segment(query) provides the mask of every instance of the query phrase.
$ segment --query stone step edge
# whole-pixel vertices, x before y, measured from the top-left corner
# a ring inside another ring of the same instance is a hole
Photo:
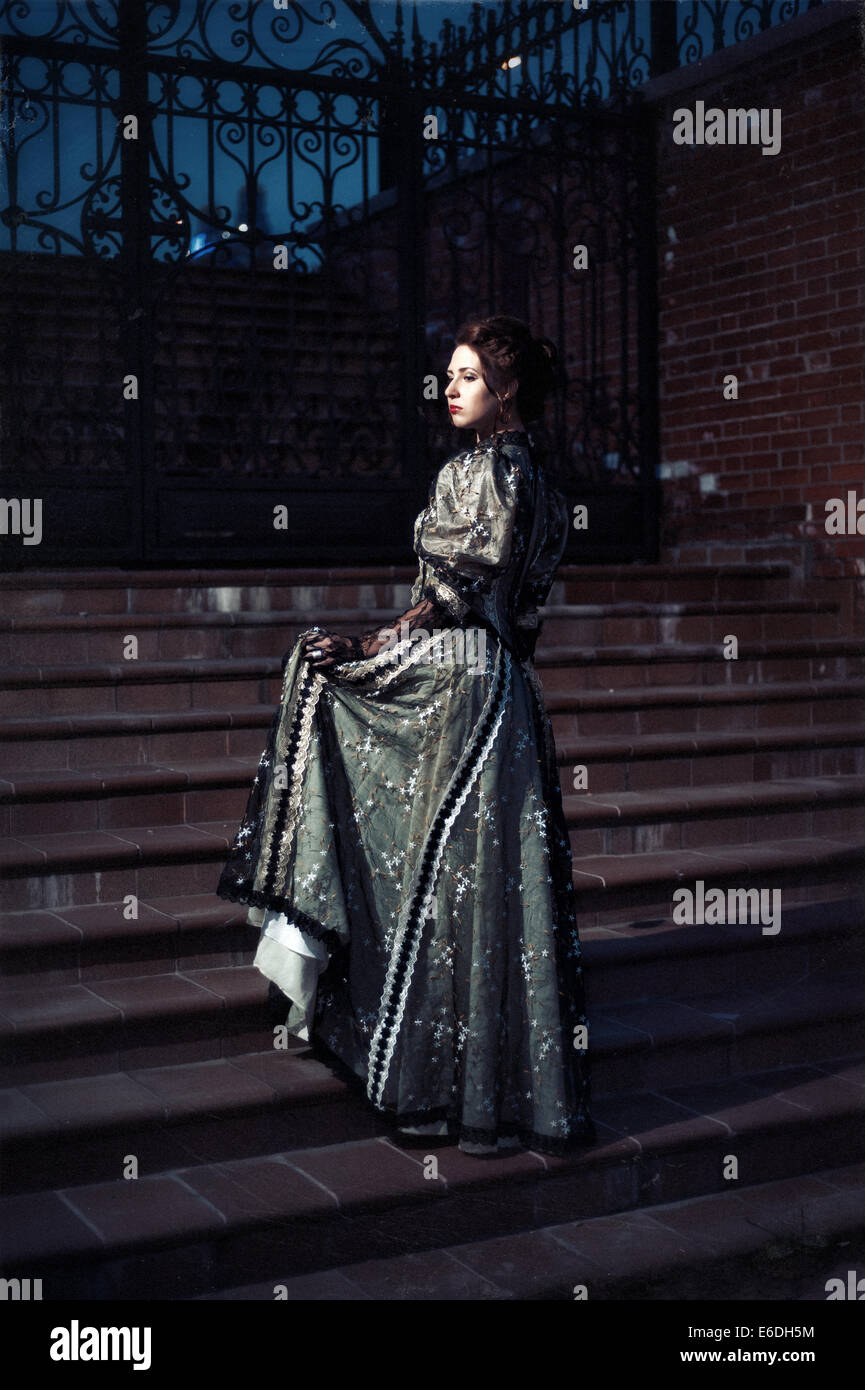
[[[76,873],[199,862],[218,862],[226,858],[237,822],[196,823],[146,830],[128,828],[124,833],[105,831],[80,831],[0,839],[0,863],[7,878],[39,878],[63,872]],[[573,860],[574,883],[577,890],[639,884],[680,883],[684,875],[733,877],[744,872],[778,873],[788,869],[842,865],[864,859],[861,836],[830,836],[769,841],[739,846],[705,846],[640,854],[584,856]]]
[[[101,798],[105,796],[232,788],[250,781],[257,763],[255,755],[224,755],[190,761],[163,759],[134,764],[101,764],[92,768],[22,770],[10,768],[0,780],[0,805]],[[560,766],[583,763],[587,766],[609,762],[627,762],[788,751],[815,752],[865,747],[865,729],[859,722],[848,724],[769,726],[751,731],[698,731],[687,734],[596,736],[556,740],[557,761]]]
[[[865,1234],[865,1181],[860,1163],[806,1175],[826,1187],[824,1193],[809,1191],[795,1208],[806,1235],[797,1237],[778,1215],[790,1190],[790,1177],[672,1202],[625,1208],[610,1214],[520,1231],[503,1238],[499,1236],[329,1267],[307,1274],[294,1274],[193,1296],[189,1301],[274,1301],[277,1293],[286,1301],[417,1299],[573,1301],[578,1286],[583,1286],[587,1300],[629,1301],[649,1287],[681,1286],[685,1274],[734,1287],[743,1264],[773,1258],[780,1248],[810,1249],[806,1236],[812,1230],[821,1250],[836,1244],[839,1255],[850,1239]],[[633,1268],[612,1272],[580,1249],[580,1234],[596,1249],[621,1239],[623,1225],[631,1229],[648,1255]],[[843,1196],[854,1189],[860,1197],[861,1211],[851,1211]],[[684,1216],[699,1236],[686,1234],[673,1222]],[[494,1270],[506,1259],[508,1276],[497,1281]],[[720,1345],[706,1340],[696,1350]],[[723,1296],[713,1286],[712,1299]],[[706,1299],[704,1290],[693,1297]]]
[[[293,1170],[306,1181],[310,1201],[278,1204],[271,1198],[265,1211],[243,1213],[243,1229],[251,1231],[290,1221],[293,1232],[310,1220],[323,1235],[329,1221],[401,1208],[403,1213],[438,1197],[487,1191],[494,1187],[512,1191],[528,1182],[561,1182],[596,1170],[648,1162],[653,1169],[672,1152],[689,1151],[717,1141],[715,1135],[677,1139],[671,1148],[660,1135],[653,1144],[609,1131],[597,1145],[569,1157],[553,1158],[530,1151],[514,1157],[477,1161],[448,1147],[436,1149],[435,1142],[416,1152],[398,1149],[387,1137],[349,1141],[338,1145],[173,1169],[141,1177],[135,1182],[110,1181],[0,1198],[0,1209],[12,1203],[19,1235],[19,1252],[3,1260],[3,1274],[82,1261],[102,1260],[130,1253],[227,1238],[236,1227],[211,1201],[199,1196],[194,1186],[195,1175],[214,1172],[224,1179],[235,1175],[242,1182],[244,1169],[270,1159]],[[406,1178],[401,1190],[343,1199],[313,1176],[316,1156],[335,1149],[354,1158],[365,1171],[376,1167],[377,1155],[399,1156],[398,1172]],[[165,1183],[195,1193],[195,1221],[188,1226],[175,1214],[168,1229],[156,1232],[135,1232],[136,1220],[165,1197]],[[61,1248],[53,1252],[44,1246],[44,1196],[52,1195],[80,1221],[80,1231],[65,1230]],[[775,1116],[761,1126],[761,1132],[793,1149],[792,1137],[813,1127],[814,1113],[791,1104],[789,1116]],[[93,1196],[105,1198],[111,1206],[126,1200],[129,1210],[123,1224],[115,1223],[114,1235],[103,1236],[81,1210]],[[820,1123],[862,1117],[865,1097],[852,1094],[842,1102],[835,1095],[820,1113]],[[734,1131],[726,1121],[718,1121],[717,1138],[727,1146],[737,1133],[751,1134],[753,1130]],[[439,1178],[424,1178],[424,1158],[427,1153],[438,1157]],[[42,1248],[26,1246],[31,1229]],[[456,1165],[448,1160],[456,1152]]]
[[[815,700],[865,698],[865,678],[842,680],[783,682],[755,685],[746,684],[625,687],[614,690],[579,688],[572,692],[546,691],[545,702],[548,713],[581,713],[616,712],[692,705],[703,708],[719,705],[793,703]],[[188,731],[229,731],[236,728],[267,727],[277,706],[271,702],[225,709],[203,706],[185,710],[138,712],[109,711],[90,714],[19,716],[0,720],[0,743],[48,738],[64,739],[103,736],[143,735]]]
[[[865,679],[854,678],[765,683],[758,685],[739,683],[727,685],[655,685],[624,687],[613,690],[603,690],[590,687],[566,691],[544,691],[544,701],[548,713],[598,713],[661,708],[692,705],[699,708],[737,704],[755,704],[792,703],[814,700],[861,698],[865,695]]]
[[[284,609],[187,612],[176,613],[142,610],[129,613],[113,613],[0,616],[0,631],[12,634],[44,632],[59,633],[121,629],[133,624],[145,629],[163,630],[212,628],[243,629],[251,627],[278,628],[312,622],[325,626],[341,622],[384,625],[400,617],[390,608],[355,607],[344,608]],[[539,615],[543,621],[575,620],[584,621],[740,616],[817,615],[839,611],[840,603],[830,600],[732,600],[726,601],[660,602],[656,604],[632,601],[604,604],[552,604],[540,608]]]
[[[54,947],[83,951],[129,945],[159,944],[162,952],[170,947],[167,938],[175,938],[179,953],[190,936],[213,933],[215,942],[207,941],[206,955],[215,954],[216,941],[227,931],[247,930],[253,943],[257,942],[259,929],[246,923],[246,906],[229,904],[213,895],[209,911],[201,912],[200,902],[205,895],[190,895],[192,904],[185,916],[181,899],[141,899],[134,937],[130,937],[128,922],[123,918],[123,902],[78,905],[71,909],[32,908],[4,913],[0,919],[0,960],[14,960],[15,954],[34,950],[30,927],[39,921],[38,948],[41,953]],[[677,923],[668,918],[655,924],[652,930],[620,932],[614,927],[590,927],[580,932],[584,958],[593,971],[622,968],[718,955],[762,950],[765,944],[749,925],[729,925],[719,937],[716,927]],[[865,891],[860,895],[801,903],[786,909],[783,931],[785,945],[822,945],[837,939],[845,940],[865,927]],[[114,920],[110,929],[101,928],[95,933],[62,915],[66,910],[80,917],[92,909],[101,914],[113,908]],[[7,994],[16,992],[13,976],[7,976],[2,990]]]
[[[65,688],[209,680],[237,680],[280,676],[283,669],[283,656],[267,656],[228,658],[183,658],[174,660],[130,661],[8,666],[0,677],[0,690],[27,689],[35,687]],[[699,644],[674,642],[601,647],[568,645],[538,647],[534,666],[541,668],[571,666],[581,669],[604,666],[723,663],[729,668],[720,643]],[[803,638],[741,643],[739,647],[738,666],[748,662],[816,659],[820,657],[865,656],[865,637],[847,636],[832,638]]]
[[[267,983],[254,965],[218,967],[124,979],[115,978],[86,985],[43,986],[34,992],[45,1005],[71,991],[81,1003],[87,1002],[90,1012],[77,1012],[73,1023],[59,1015],[47,1021],[42,1013],[15,1020],[15,1006],[28,1002],[29,991],[0,998],[0,1038],[9,1044],[51,1045],[57,1055],[64,1055],[61,1044],[71,1033],[79,1043],[87,1032],[93,1035],[87,1055],[100,1055],[115,1034],[131,1029],[137,1032],[159,1024],[164,1039],[172,1035],[176,1021],[219,1019],[221,1035],[230,1035],[232,1028],[248,1029],[248,1012],[262,1008],[261,1032],[270,1028],[265,1014]],[[722,1016],[698,1005],[694,999],[653,999],[635,1003],[666,1003],[680,1012],[672,1028],[658,1041],[644,1029],[620,1022],[614,1015],[635,1005],[622,1001],[607,1003],[595,1013],[595,1028],[614,1030],[615,1040],[594,1042],[595,1058],[643,1053],[657,1049],[671,1052],[709,1037],[735,1042],[781,1031],[785,1034],[829,1021],[844,1022],[861,1019],[865,984],[865,965],[853,970],[835,971],[819,975],[821,990],[837,985],[831,1008],[809,997],[777,1005],[771,1015],[747,1017],[734,1029],[731,1024],[740,1017],[738,1010],[728,1007],[749,994],[740,985],[718,993],[725,1005]],[[140,986],[146,981],[151,993],[137,1000],[133,1009],[110,1000],[111,991],[130,983]],[[221,994],[197,976],[231,974],[234,987],[229,995]],[[159,981],[182,983],[195,991],[172,998],[164,983],[162,996],[156,990]],[[782,992],[789,982],[781,980],[775,990]],[[846,988],[852,989],[854,998],[844,997]],[[705,1029],[711,1017],[710,1033]]]
[[[332,583],[357,584],[417,578],[417,565],[355,566],[243,569],[138,570],[115,567],[100,569],[29,570],[25,576],[19,573],[0,574],[0,589],[83,588],[144,588],[247,587],[295,584],[299,585]],[[596,565],[563,564],[556,570],[556,581],[575,579],[642,581],[664,578],[674,580],[698,578],[772,578],[790,575],[791,566],[788,562],[776,561],[737,562],[727,565],[658,563],[635,566],[624,564]]]
[[[865,773],[826,773],[768,778],[752,782],[718,783],[695,786],[676,784],[640,791],[614,790],[565,794],[563,800],[568,825],[586,827],[598,825],[647,823],[686,816],[696,819],[714,814],[738,815],[746,811],[768,813],[781,809],[855,804],[865,798]],[[43,771],[0,779],[0,805],[51,804],[138,796],[249,788],[257,761],[227,756],[217,763],[171,767],[149,764],[120,770],[114,774],[76,769],[57,777]],[[865,747],[865,733],[856,741]],[[558,764],[568,761],[559,753]],[[123,826],[112,827],[122,835]]]
[[[583,828],[635,825],[679,820],[779,813],[795,809],[827,807],[865,803],[865,776],[857,773],[799,778],[777,778],[760,782],[742,782],[696,787],[664,787],[649,791],[589,792],[568,794],[563,799],[565,817],[569,826]],[[865,839],[863,835],[863,856],[865,852]]]
[[[3,1142],[7,1154],[17,1145],[41,1144],[62,1137],[80,1141],[117,1128],[169,1124],[180,1125],[192,1119],[212,1120],[216,1103],[212,1092],[171,1097],[148,1083],[145,1076],[168,1078],[181,1069],[186,1077],[205,1076],[217,1070],[224,1074],[227,1067],[257,1081],[272,1094],[251,1094],[228,1100],[224,1089],[217,1104],[220,1113],[235,1118],[277,1107],[302,1108],[322,1104],[351,1102],[358,1094],[358,1086],[349,1084],[304,1043],[289,1036],[287,1049],[277,1055],[275,1049],[203,1061],[177,1063],[143,1068],[123,1068],[49,1081],[0,1086],[0,1105],[22,1099],[28,1103],[26,1116],[22,1110],[4,1119]],[[237,1063],[279,1055],[292,1086],[280,1090]],[[631,1042],[630,1048],[624,1047],[620,1038],[615,1044],[600,1042],[595,1045],[598,1057],[655,1048],[674,1049],[686,1043],[692,1035],[685,1029],[661,1042]],[[86,1113],[73,1120],[68,1110],[61,1120],[50,1112],[50,1104],[58,1089],[88,1091]],[[120,1076],[140,1090],[136,1105],[130,1104],[128,1094],[119,1107],[114,1104],[110,1086]],[[600,1092],[596,1100],[600,1107],[605,1100],[617,1103],[631,1092]],[[747,1082],[749,1075],[764,1075],[762,1071],[722,1079],[722,1083]],[[819,1011],[812,1020],[793,1019],[802,1026],[824,1019]],[[789,1064],[776,1068],[779,1072],[801,1070],[801,1066]],[[789,1026],[789,1019],[781,1018],[778,1026]],[[45,1096],[47,1109],[40,1106],[40,1096]],[[32,1112],[33,1107],[42,1112],[38,1118]],[[865,1093],[858,1104],[865,1107]],[[656,1092],[664,1095],[669,1086]],[[711,1082],[694,1083],[709,1087]]]

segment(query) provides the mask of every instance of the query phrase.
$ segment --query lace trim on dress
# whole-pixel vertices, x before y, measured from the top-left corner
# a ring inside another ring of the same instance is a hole
[[[303,708],[291,773],[291,784],[287,809],[286,823],[283,830],[282,841],[279,849],[280,859],[284,863],[290,853],[300,818],[302,785],[308,761],[315,711],[325,685],[323,677],[317,672],[314,678],[314,687]]]
[[[432,576],[422,587],[421,593],[443,607],[451,618],[461,622],[470,610],[469,606],[449,584],[444,581],[436,571],[436,567],[428,556],[424,553],[424,560]]]
[[[383,666],[392,664],[394,669],[384,672],[376,686],[377,690],[384,689],[404,671],[421,661],[433,646],[436,640],[433,635],[419,642],[413,642],[411,635],[395,646],[363,661],[345,663],[338,667],[341,681],[362,681],[378,673]]]
[[[275,888],[278,875],[284,867],[298,826],[303,779],[309,759],[309,748],[315,711],[325,684],[323,675],[308,670],[304,678],[288,735],[284,763],[287,775],[288,786],[281,792],[274,822],[271,848],[263,888],[266,893]]]
[[[492,686],[476,729],[434,818],[414,874],[408,899],[397,928],[380,1005],[378,1023],[370,1045],[367,1092],[374,1104],[381,1109],[382,1098],[405,1009],[410,984],[419,950],[422,927],[428,913],[445,844],[453,823],[463,806],[498,733],[505,710],[505,693],[510,677],[510,657],[503,647],[498,647]]]

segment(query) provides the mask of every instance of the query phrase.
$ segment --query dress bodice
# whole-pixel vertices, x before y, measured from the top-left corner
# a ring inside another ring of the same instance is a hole
[[[563,495],[550,485],[528,432],[512,430],[493,435],[453,455],[443,464],[431,486],[427,505],[415,521],[414,546],[420,569],[411,595],[414,602],[429,596],[459,622],[469,624],[473,618],[493,628],[508,646],[524,646],[522,641],[538,624],[538,607],[545,601],[567,541],[567,508]]]

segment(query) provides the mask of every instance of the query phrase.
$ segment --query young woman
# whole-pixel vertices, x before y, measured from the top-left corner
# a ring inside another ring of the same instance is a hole
[[[532,661],[542,605],[565,546],[568,520],[564,499],[550,484],[526,424],[538,418],[555,377],[555,348],[516,319],[498,316],[469,322],[457,332],[446,395],[452,420],[471,440],[441,466],[413,532],[419,567],[408,611],[363,638],[338,636],[317,626],[300,637],[286,660],[282,699],[218,893],[251,906],[250,920],[263,927],[255,964],[285,998],[290,1032],[324,1046],[364,1083],[369,1100],[405,1136],[438,1136],[478,1155],[522,1145],[554,1155],[592,1139],[582,973],[569,848],[552,735]]]

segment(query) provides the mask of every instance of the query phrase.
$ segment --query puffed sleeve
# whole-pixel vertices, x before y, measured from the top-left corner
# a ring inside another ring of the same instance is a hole
[[[546,598],[567,544],[569,532],[569,517],[566,500],[562,492],[552,487],[545,487],[539,503],[542,520],[542,530],[538,536],[532,560],[524,579],[520,608],[541,605]]]
[[[422,590],[448,610],[458,621],[465,617],[477,595],[489,591],[498,573],[510,563],[520,475],[517,459],[492,445],[459,454],[446,462],[440,470],[419,533],[417,551],[428,572]]]

